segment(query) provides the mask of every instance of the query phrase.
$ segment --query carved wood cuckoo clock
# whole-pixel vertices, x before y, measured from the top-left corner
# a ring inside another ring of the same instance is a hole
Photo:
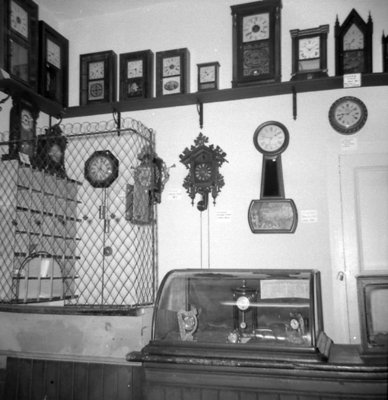
[[[191,199],[193,204],[197,193],[203,197],[197,204],[198,211],[202,211],[207,210],[209,194],[212,194],[214,205],[216,198],[224,185],[224,177],[219,173],[219,169],[226,160],[226,154],[219,146],[207,145],[209,138],[200,133],[190,148],[186,148],[180,156],[180,160],[189,170],[189,174],[185,177],[183,185]]]

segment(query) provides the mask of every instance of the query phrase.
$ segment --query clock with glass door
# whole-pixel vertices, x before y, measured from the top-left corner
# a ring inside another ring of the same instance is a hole
[[[263,82],[275,82],[280,81],[280,18],[282,5],[281,0],[263,0],[263,1],[231,6],[233,21],[233,76],[232,87],[246,86]]]
[[[341,26],[337,17],[335,25],[335,45],[336,67],[336,75],[341,75],[355,73],[372,73],[372,45],[373,23],[370,14],[366,23],[354,8],[352,10]]]
[[[321,77],[327,77],[327,37],[329,30],[329,25],[321,25],[320,27],[302,30],[296,29],[290,31],[292,42],[292,76],[291,80],[311,79]]]

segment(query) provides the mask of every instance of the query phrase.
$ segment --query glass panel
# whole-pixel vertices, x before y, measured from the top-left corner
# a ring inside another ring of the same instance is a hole
[[[27,82],[28,80],[28,64],[29,60],[28,53],[28,49],[22,46],[16,42],[11,40],[11,43],[10,72],[17,77]]]
[[[310,60],[300,60],[298,66],[299,64],[299,71],[305,71],[312,70],[316,70],[320,68],[320,59],[314,59]]]

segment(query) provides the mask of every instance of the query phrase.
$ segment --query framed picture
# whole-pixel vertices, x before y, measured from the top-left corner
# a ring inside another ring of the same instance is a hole
[[[252,200],[249,207],[248,214],[248,220],[250,228],[253,233],[292,233],[296,230],[297,222],[297,210],[295,204],[292,199],[261,199],[259,200]]]
[[[153,94],[153,64],[154,56],[151,50],[142,51],[120,54],[120,101],[141,98],[151,98]]]
[[[116,100],[116,89],[117,73],[116,69],[117,65],[117,54],[110,50],[94,53],[84,54],[80,55],[80,105],[115,102]]]
[[[55,101],[65,107],[68,105],[68,75],[69,43],[67,39],[43,21],[39,21],[39,41],[40,45],[39,64],[39,93],[45,97]]]

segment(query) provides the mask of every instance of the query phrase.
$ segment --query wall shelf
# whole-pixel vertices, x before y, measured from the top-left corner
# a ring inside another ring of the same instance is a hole
[[[181,94],[138,100],[96,104],[81,106],[69,107],[64,109],[63,118],[70,118],[106,114],[112,114],[114,111],[119,112],[125,112],[163,108],[183,106],[191,105],[199,103],[210,103],[271,96],[309,92],[326,90],[339,89],[343,87],[343,76],[333,77],[299,81],[291,81],[258,85],[243,87],[185,94]],[[362,87],[388,85],[388,73],[362,74]]]

